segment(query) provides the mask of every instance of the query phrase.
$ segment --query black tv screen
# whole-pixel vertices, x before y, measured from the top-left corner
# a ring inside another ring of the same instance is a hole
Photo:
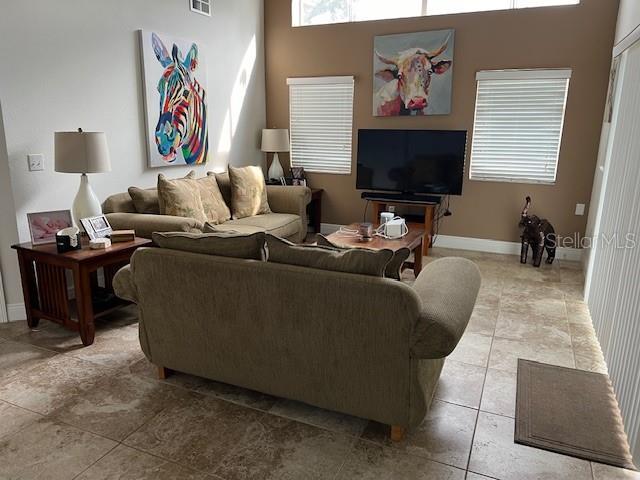
[[[461,195],[464,171],[467,132],[454,130],[401,130],[359,129],[358,136],[357,176],[356,189],[394,191],[406,193],[441,195]]]

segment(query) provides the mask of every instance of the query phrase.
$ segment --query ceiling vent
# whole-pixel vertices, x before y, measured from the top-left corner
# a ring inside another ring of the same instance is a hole
[[[191,11],[207,16],[211,16],[211,4],[212,0],[189,0],[190,6]]]

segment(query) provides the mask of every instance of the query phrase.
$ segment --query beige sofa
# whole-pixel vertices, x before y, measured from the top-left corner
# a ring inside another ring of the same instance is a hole
[[[390,279],[253,260],[223,257],[162,248],[136,250],[130,265],[118,272],[113,283],[119,296],[137,303],[139,310],[139,333],[142,350],[163,375],[169,369],[196,375],[391,425],[392,438],[401,438],[405,428],[419,425],[423,420],[432,399],[445,358],[456,346],[466,327],[474,306],[480,283],[480,275],[476,265],[464,258],[445,258],[428,263],[412,286]]]
[[[309,188],[300,186],[267,186],[267,196],[270,207],[273,213],[255,216],[229,221],[217,227],[221,230],[235,230],[244,233],[253,233],[259,231],[264,231],[295,242],[303,242],[307,233],[307,223],[306,208],[311,199],[311,192]],[[193,218],[179,217],[166,215],[137,213],[135,206],[129,193],[125,192],[109,196],[102,205],[103,211],[113,229],[134,229],[138,237],[150,238],[153,231],[166,232],[174,231],[195,232],[201,232],[204,227],[203,223]],[[229,183],[219,183],[220,190],[227,205],[231,205],[230,199],[231,193]]]

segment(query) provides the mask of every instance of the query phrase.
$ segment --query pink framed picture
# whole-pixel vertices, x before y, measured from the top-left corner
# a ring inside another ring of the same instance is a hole
[[[56,233],[61,230],[72,226],[73,224],[70,210],[61,210],[55,211],[28,213],[27,216],[31,238],[32,245],[39,245],[51,243],[56,243]]]

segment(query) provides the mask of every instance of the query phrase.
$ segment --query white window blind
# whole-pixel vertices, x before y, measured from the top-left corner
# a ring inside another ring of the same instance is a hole
[[[335,77],[289,78],[287,82],[289,86],[290,106],[291,166],[301,167],[310,172],[345,174],[351,174],[354,78],[351,76]]]
[[[477,73],[477,94],[470,166],[470,180],[504,181],[551,184],[555,183],[568,89],[571,70],[520,70],[486,71]]]

